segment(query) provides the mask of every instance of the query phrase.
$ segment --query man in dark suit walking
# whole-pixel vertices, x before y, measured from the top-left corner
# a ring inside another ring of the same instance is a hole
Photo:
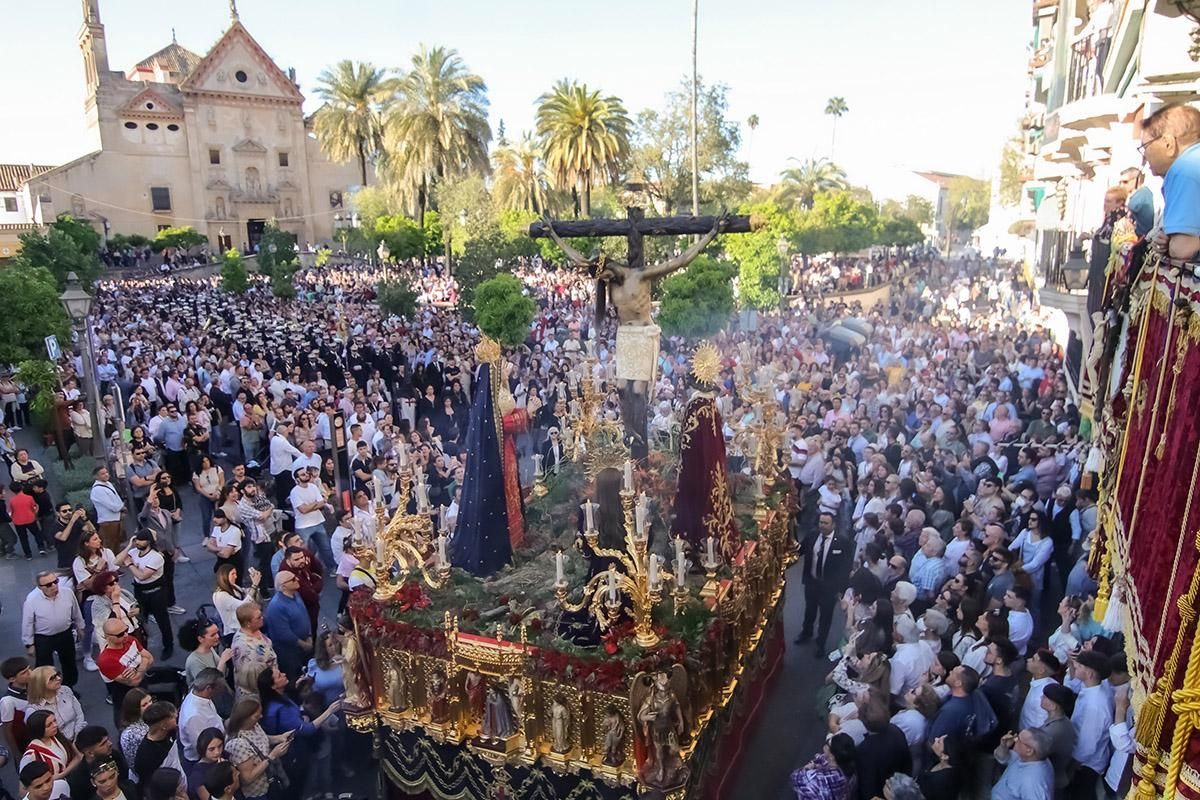
[[[815,657],[819,659],[826,655],[825,649],[832,621],[833,613],[839,598],[846,587],[853,555],[853,548],[849,540],[835,534],[835,521],[833,515],[827,512],[821,512],[818,517],[817,530],[802,542],[800,552],[804,559],[803,563],[805,596],[805,608],[802,632],[795,640],[794,644],[802,644],[812,639],[814,622],[818,622]]]
[[[548,438],[542,447],[541,452],[543,459],[542,468],[548,474],[557,474],[560,464],[565,460],[565,456],[557,427],[551,427],[548,432]]]

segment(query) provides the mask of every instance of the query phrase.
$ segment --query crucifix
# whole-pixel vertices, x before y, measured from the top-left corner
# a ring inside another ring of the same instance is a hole
[[[607,301],[612,300],[619,322],[616,339],[616,366],[622,410],[622,421],[634,458],[645,458],[648,453],[647,424],[647,397],[655,376],[660,331],[651,317],[651,292],[655,281],[687,266],[721,233],[748,233],[762,226],[748,216],[679,216],[646,219],[642,208],[628,207],[626,220],[607,219],[533,222],[527,231],[531,238],[549,237],[555,241],[575,267],[586,270],[597,281],[596,298],[597,325],[604,315]],[[644,236],[701,235],[701,238],[685,251],[659,264],[645,266]],[[627,260],[623,262],[600,254],[587,257],[572,248],[563,239],[574,237],[606,237],[625,236],[628,246]]]

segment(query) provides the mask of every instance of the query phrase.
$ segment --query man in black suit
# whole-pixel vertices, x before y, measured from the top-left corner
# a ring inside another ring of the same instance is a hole
[[[560,434],[557,427],[550,427],[548,437],[542,448],[543,461],[542,467],[546,474],[557,474],[560,465],[565,458],[562,445],[560,441]]]
[[[813,638],[813,624],[819,619],[814,658],[823,658],[835,607],[847,583],[853,556],[853,548],[849,540],[835,534],[835,521],[833,515],[827,512],[821,512],[818,517],[817,530],[802,542],[800,553],[804,558],[803,562],[805,597],[805,609],[802,633],[795,639],[794,644],[802,644]]]

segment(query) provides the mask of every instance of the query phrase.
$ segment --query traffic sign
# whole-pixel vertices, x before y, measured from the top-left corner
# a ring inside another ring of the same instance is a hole
[[[53,362],[57,362],[61,357],[62,353],[56,335],[50,335],[45,337],[45,345],[49,359]]]

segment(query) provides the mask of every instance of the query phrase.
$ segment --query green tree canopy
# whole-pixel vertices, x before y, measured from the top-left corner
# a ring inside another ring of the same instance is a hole
[[[629,155],[631,123],[624,105],[617,96],[605,96],[583,84],[562,79],[538,99],[537,118],[537,135],[541,137],[546,168],[557,188],[573,190],[578,201],[575,212],[591,217],[591,197],[593,188],[612,182],[622,170]]]
[[[666,214],[671,215],[677,208],[690,207],[691,191],[691,162],[690,127],[692,90],[690,77],[685,77],[678,86],[667,94],[661,110],[654,108],[643,110],[638,116],[632,151],[630,173],[645,184],[650,196],[663,204]],[[733,206],[742,201],[749,193],[748,164],[736,158],[741,142],[740,126],[728,114],[728,87],[723,84],[706,85],[701,81],[698,88],[697,149],[702,202]]]
[[[244,294],[248,287],[248,276],[246,267],[240,252],[235,248],[231,248],[222,255],[221,283],[224,289],[229,292],[237,294]]]
[[[45,356],[44,337],[54,334],[64,344],[69,333],[69,324],[60,300],[54,276],[46,268],[38,266],[0,268],[0,297],[5,297],[5,321],[0,326],[0,363],[13,363]]]
[[[711,336],[723,329],[729,320],[734,308],[732,280],[737,272],[733,265],[702,255],[693,261],[686,269],[671,276],[662,282],[662,294],[658,321],[667,335],[691,338],[703,338]]]
[[[379,284],[377,288],[377,301],[382,313],[389,316],[412,318],[415,314],[417,306],[418,295],[407,282],[399,279],[393,279]]]
[[[339,161],[355,159],[359,162],[361,182],[364,187],[368,184],[368,166],[378,154],[382,141],[382,113],[394,95],[396,81],[387,77],[387,71],[369,62],[356,63],[350,60],[343,60],[324,70],[318,78],[317,93],[323,104],[313,117],[313,128],[322,149],[330,158]]]
[[[876,243],[878,231],[877,213],[873,205],[856,199],[843,190],[818,194],[815,199],[813,208],[801,217],[797,240],[801,253],[810,254],[825,252],[840,253],[856,252]]]
[[[776,200],[786,204],[794,204],[805,209],[812,208],[817,193],[846,189],[848,185],[845,173],[839,166],[825,158],[813,158],[801,162],[781,172],[781,181],[776,190]]]
[[[378,218],[373,224],[373,237],[377,247],[380,240],[385,243],[389,251],[389,259],[402,260],[422,256],[424,252],[424,235],[422,229],[412,220],[402,215],[389,215]]]
[[[476,322],[483,333],[505,346],[514,347],[527,340],[536,309],[534,301],[524,294],[521,282],[510,274],[500,274],[478,285],[474,290],[472,302]]]
[[[10,267],[14,269],[45,268],[53,276],[55,284],[60,291],[66,287],[66,277],[69,272],[75,272],[84,287],[90,287],[100,275],[101,265],[99,258],[101,236],[91,225],[66,214],[61,214],[45,231],[33,230],[21,235],[22,250],[12,259]]]
[[[194,247],[198,247],[207,243],[207,238],[191,226],[179,226],[160,230],[151,243],[151,247],[154,252],[160,253],[167,249],[172,249],[186,252]]]
[[[750,233],[724,237],[723,242],[726,252],[737,267],[739,279],[738,288],[738,302],[744,307],[765,310],[778,307],[781,298],[778,291],[782,260],[778,249],[781,238],[792,246],[798,231],[798,218],[794,211],[771,201],[765,201],[743,208],[741,212],[765,219],[766,225]]]
[[[947,231],[972,231],[987,223],[990,211],[990,185],[982,180],[959,176],[951,179],[947,188],[946,215]]]
[[[259,242],[258,262],[259,272],[273,278],[276,266],[295,262],[296,258],[295,244],[297,240],[294,234],[280,229],[274,220],[269,220],[266,224]]]
[[[880,218],[879,223],[878,243],[889,246],[906,247],[921,243],[926,238],[917,223],[907,216],[885,216]]]
[[[113,234],[108,238],[107,247],[108,251],[119,251],[128,248],[136,248],[143,247],[150,244],[151,240],[144,236],[139,234]]]
[[[1001,202],[1008,207],[1019,205],[1026,178],[1024,164],[1024,142],[1022,136],[1014,136],[1005,145],[1002,151],[999,174],[999,197]]]

